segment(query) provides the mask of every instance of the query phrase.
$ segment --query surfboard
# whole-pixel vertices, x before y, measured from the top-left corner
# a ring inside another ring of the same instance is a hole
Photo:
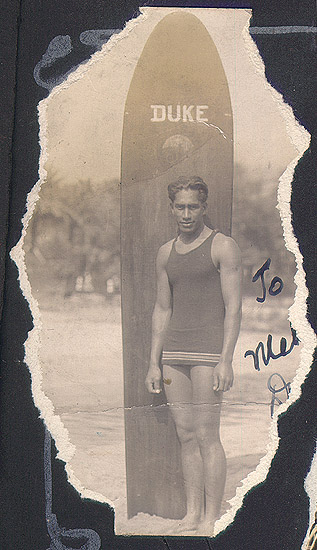
[[[159,247],[176,235],[176,226],[171,214],[166,186],[179,177],[196,175],[202,177],[209,186],[208,214],[213,226],[226,234],[230,234],[231,228],[233,163],[233,134],[232,111],[228,84],[219,54],[211,37],[198,17],[184,11],[175,11],[162,18],[149,37],[134,71],[125,105],[122,146],[121,203],[121,254],[123,346],[128,517],[143,512],[167,518],[182,518],[185,513],[185,495],[181,469],[179,444],[164,394],[157,396],[148,393],[144,383],[149,363],[151,336],[151,320],[155,299],[155,260]]]

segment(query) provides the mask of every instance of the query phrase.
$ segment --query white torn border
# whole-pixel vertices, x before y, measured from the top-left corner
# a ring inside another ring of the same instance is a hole
[[[265,77],[265,66],[254,41],[249,35],[249,21],[243,31],[246,48],[257,70],[261,75],[274,100],[278,103],[279,109],[285,120],[288,135],[298,151],[298,155],[288,166],[279,180],[278,197],[278,207],[280,214],[286,248],[294,254],[297,267],[295,278],[296,288],[294,303],[289,310],[289,318],[303,344],[300,364],[291,386],[291,394],[287,401],[275,411],[270,430],[270,440],[267,446],[267,453],[260,461],[256,469],[241,481],[242,486],[238,487],[234,498],[230,500],[231,508],[215,524],[215,536],[229,525],[242,505],[244,496],[251,488],[265,480],[279,443],[277,424],[278,416],[285,412],[301,395],[301,387],[310,369],[314,350],[317,342],[315,334],[306,317],[307,308],[306,303],[308,292],[306,286],[301,254],[292,228],[290,207],[291,185],[296,164],[310,145],[310,135],[296,120],[291,107],[283,101],[282,95],[269,84]],[[31,291],[31,287],[27,276],[23,246],[27,228],[39,196],[39,192],[47,174],[44,167],[47,161],[47,120],[46,113],[49,101],[62,90],[67,88],[74,82],[82,78],[89,71],[90,67],[126,37],[141,22],[147,19],[151,10],[160,8],[140,8],[141,15],[127,23],[123,31],[112,36],[107,43],[86,62],[71,73],[64,82],[54,88],[47,98],[41,101],[38,106],[40,130],[39,134],[41,149],[39,164],[39,179],[27,196],[27,210],[22,220],[23,224],[21,238],[9,254],[18,267],[20,286],[23,294],[30,306],[34,327],[29,333],[25,345],[25,361],[31,372],[31,387],[35,405],[55,441],[58,452],[58,458],[64,461],[68,479],[81,496],[108,504],[115,508],[114,504],[104,495],[85,489],[75,475],[69,463],[75,452],[75,447],[70,441],[69,434],[59,416],[55,414],[53,404],[42,390],[42,374],[39,353],[41,345],[41,320],[39,306]],[[317,477],[317,452],[304,485],[310,500],[310,525],[302,547],[304,548],[314,519],[317,503],[316,481]],[[195,8],[165,8],[164,12],[168,13],[180,9],[195,14]]]

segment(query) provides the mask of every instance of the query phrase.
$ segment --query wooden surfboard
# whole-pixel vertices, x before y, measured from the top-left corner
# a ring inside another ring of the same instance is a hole
[[[233,153],[232,111],[227,81],[218,52],[209,33],[197,17],[189,13],[177,11],[165,16],[151,34],[137,64],[126,101],[123,130],[122,153],[121,237],[122,241],[122,302],[125,398],[125,416],[128,516],[143,512],[169,518],[182,518],[185,513],[185,498],[180,461],[179,444],[164,396],[154,396],[148,393],[144,384],[149,362],[151,335],[151,318],[155,300],[155,260],[159,247],[176,235],[176,225],[171,215],[166,185],[180,176],[200,175],[209,186],[208,214],[213,226],[226,234],[231,232]]]

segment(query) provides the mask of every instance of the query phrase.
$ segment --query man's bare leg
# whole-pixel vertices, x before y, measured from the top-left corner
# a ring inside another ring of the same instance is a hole
[[[193,415],[196,434],[203,462],[203,469],[205,493],[205,515],[199,529],[200,534],[212,536],[214,531],[214,523],[219,518],[225,483],[226,475],[226,461],[225,454],[220,439],[219,431],[221,403],[222,399],[222,392],[216,392],[212,389],[213,375],[213,368],[206,366],[196,366],[191,368],[190,376],[191,376],[193,391]]]
[[[179,531],[185,530],[189,531],[197,529],[203,509],[204,496],[203,467],[202,459],[193,424],[192,395],[192,384],[190,379],[188,367],[175,367],[164,365],[163,370],[164,387],[181,446],[181,454],[183,475],[187,502],[187,511],[185,516],[179,523]]]

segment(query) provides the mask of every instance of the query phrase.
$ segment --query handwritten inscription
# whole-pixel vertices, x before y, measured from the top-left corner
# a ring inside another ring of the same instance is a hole
[[[252,282],[256,282],[259,278],[261,279],[262,289],[263,294],[262,297],[257,297],[256,300],[261,303],[265,302],[266,296],[266,289],[264,273],[270,268],[271,260],[269,257],[266,261],[255,274],[252,279]],[[280,277],[275,276],[271,281],[270,285],[268,290],[270,295],[275,296],[279,294],[282,291],[284,284]]]
[[[275,354],[272,349],[272,342],[273,338],[270,333],[267,338],[266,351],[264,344],[261,340],[255,350],[247,350],[244,355],[244,357],[251,356],[254,362],[254,368],[259,371],[260,369],[260,354],[261,352],[263,362],[266,367],[272,358],[274,360],[286,356],[291,353],[295,346],[299,345],[299,341],[296,335],[295,331],[291,326],[292,340],[288,349],[287,348],[287,340],[283,336],[280,340],[280,349],[279,353]]]
[[[272,395],[271,401],[270,405],[271,417],[273,417],[275,405],[277,404],[279,405],[284,402],[275,394],[279,394],[285,390],[285,399],[289,398],[290,390],[290,383],[285,381],[283,377],[278,373],[274,373],[268,378],[267,386]],[[278,383],[281,383],[280,387],[276,387]]]
[[[182,105],[178,104],[174,106],[172,105],[167,105],[167,106],[158,104],[160,105],[151,105],[152,113],[151,122],[163,122],[167,120],[171,122],[208,122],[208,118],[205,117],[205,112],[209,107],[206,105]]]
[[[279,344],[279,353],[274,353],[272,347],[273,335],[268,333],[265,349],[265,345],[261,340],[254,351],[250,349],[245,352],[244,357],[252,356],[252,357],[255,370],[260,371],[260,360],[262,359],[264,365],[267,367],[271,359],[275,360],[279,358],[287,356],[291,353],[295,346],[299,345],[299,341],[294,330],[291,326],[291,331],[292,339],[289,348],[286,338],[282,337]],[[269,270],[271,262],[271,258],[268,258],[252,277],[252,282],[256,282],[260,278],[262,289],[262,296],[255,299],[261,303],[265,302],[267,289],[265,279],[265,272]],[[271,281],[268,290],[270,295],[275,296],[281,292],[284,286],[282,279],[280,277],[274,276]]]

